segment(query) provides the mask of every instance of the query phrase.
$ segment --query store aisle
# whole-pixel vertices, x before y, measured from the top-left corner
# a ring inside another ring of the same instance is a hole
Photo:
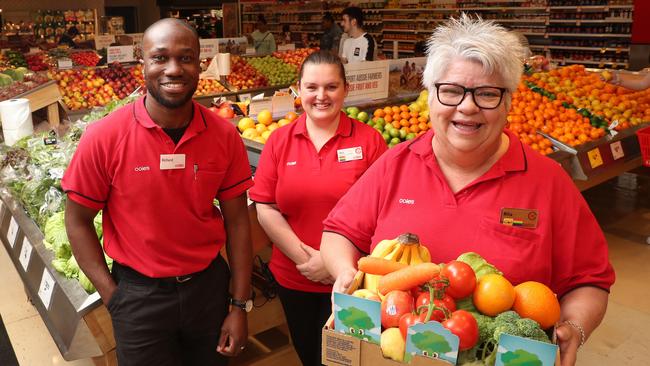
[[[608,312],[603,323],[579,354],[578,366],[619,365],[646,365],[650,347],[650,296],[647,291],[647,280],[650,276],[650,245],[645,243],[650,234],[650,168],[637,169],[636,174],[626,174],[602,184],[584,193],[606,234],[609,244],[611,260],[617,273],[617,282],[612,288]],[[5,250],[0,248],[0,275],[3,285],[0,294],[0,311],[19,362],[21,366],[69,365],[89,366],[94,364],[88,359],[68,363],[63,360],[39,316],[25,295],[22,283]]]

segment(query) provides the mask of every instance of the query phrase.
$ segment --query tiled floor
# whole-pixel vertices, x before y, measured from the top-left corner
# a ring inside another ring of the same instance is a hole
[[[645,242],[650,235],[650,169],[638,169],[636,174],[625,174],[584,193],[603,228],[609,243],[611,260],[617,272],[617,282],[612,289],[608,311],[603,324],[598,328],[584,348],[580,351],[578,366],[607,365],[647,365],[650,352],[650,292],[647,285],[650,278],[650,246]],[[4,249],[0,249],[0,276],[2,283],[0,294],[0,311],[21,366],[69,365],[84,366],[94,364],[89,360],[67,362],[63,360],[39,316],[25,296],[22,283]]]

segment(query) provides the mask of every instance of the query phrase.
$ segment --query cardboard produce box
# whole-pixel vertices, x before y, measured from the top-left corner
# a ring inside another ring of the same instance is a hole
[[[334,330],[334,317],[332,314],[322,330],[322,357],[321,361],[324,365],[339,366],[395,366],[400,365],[423,366],[449,366],[452,364],[447,361],[419,356],[414,356],[410,363],[394,361],[383,357],[380,346]],[[353,282],[348,291],[349,295],[359,287],[363,280],[363,272],[358,272]]]

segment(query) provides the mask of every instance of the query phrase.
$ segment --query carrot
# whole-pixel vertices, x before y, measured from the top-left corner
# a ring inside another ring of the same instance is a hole
[[[440,268],[437,264],[431,263],[422,263],[403,268],[391,273],[385,275],[379,280],[378,291],[380,294],[384,295],[393,290],[400,290],[405,291],[429,281],[439,274]]]
[[[382,258],[376,257],[371,257],[367,256],[359,259],[358,264],[358,270],[368,274],[380,275],[384,275],[396,271],[409,265],[400,263]]]

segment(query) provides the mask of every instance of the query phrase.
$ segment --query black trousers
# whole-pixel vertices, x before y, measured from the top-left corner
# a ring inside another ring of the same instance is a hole
[[[114,261],[112,275],[118,285],[118,289],[110,300],[107,307],[111,315],[116,342],[118,365],[123,366],[142,366],[146,365],[167,366],[216,366],[227,365],[228,359],[216,351],[224,318],[228,313],[229,297],[228,293],[230,274],[229,269],[223,258],[219,256],[204,270],[185,282],[149,278]]]
[[[298,291],[278,286],[278,292],[284,311],[293,343],[296,350],[301,361],[304,366],[310,366],[321,365],[321,350],[322,328],[329,317],[331,312],[331,293],[315,293]]]

